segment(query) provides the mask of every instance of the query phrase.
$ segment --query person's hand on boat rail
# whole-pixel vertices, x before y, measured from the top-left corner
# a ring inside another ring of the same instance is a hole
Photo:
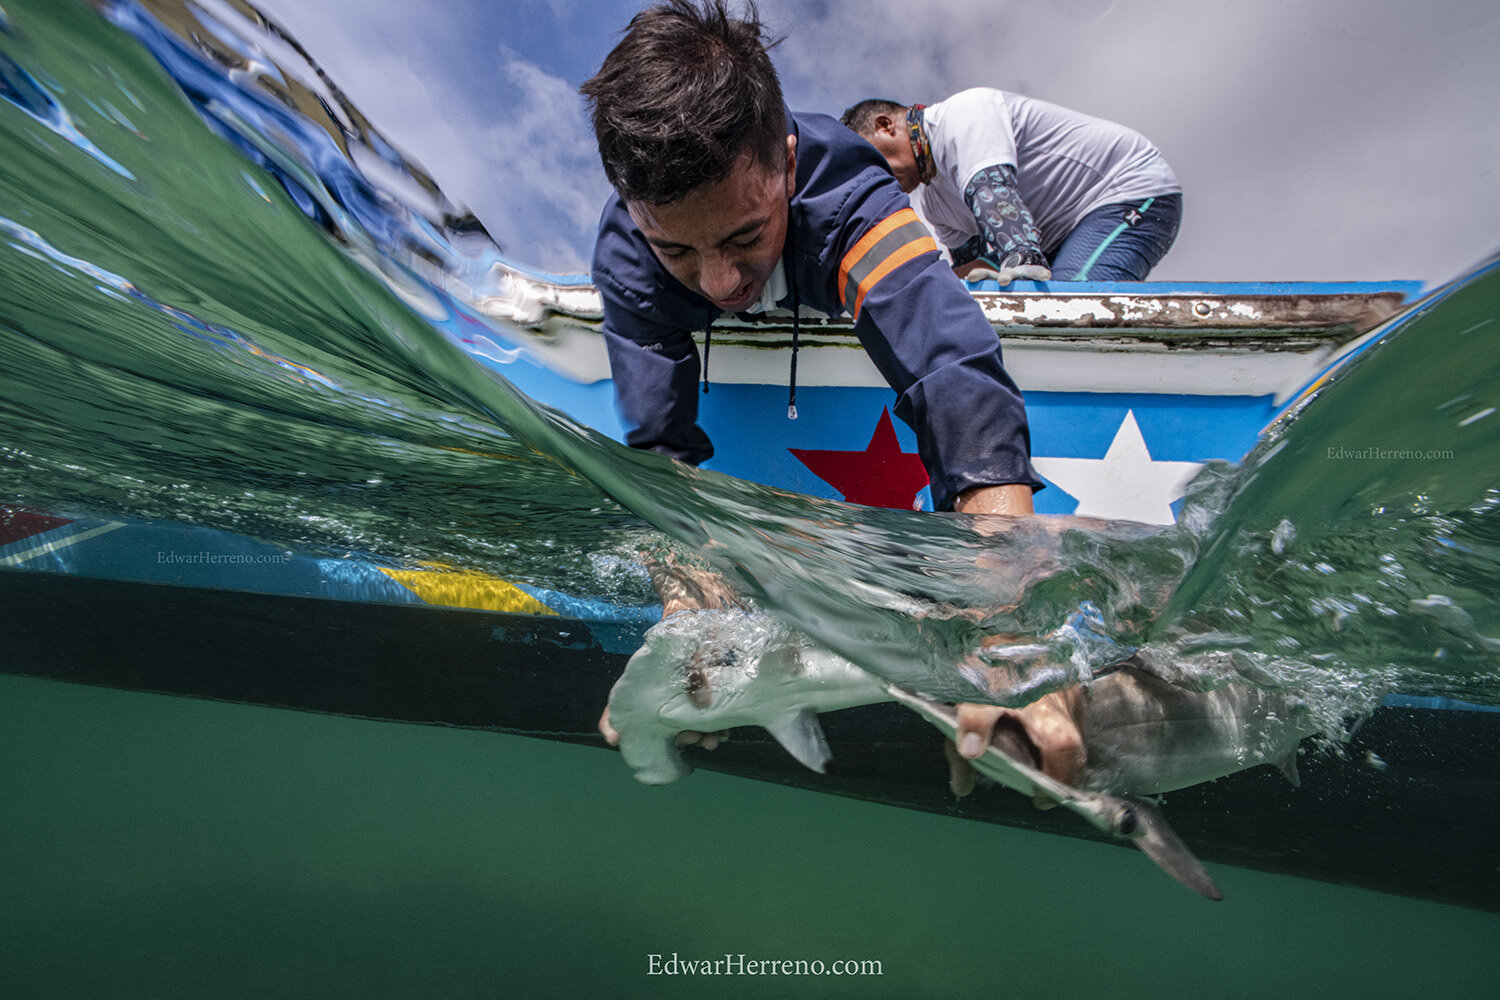
[[[1051,280],[1051,272],[1049,268],[1036,264],[1020,264],[1013,266],[1000,266],[998,270],[991,266],[991,261],[981,260],[969,264],[954,268],[955,272],[966,281],[973,282],[992,280],[1003,286],[1007,286],[1016,280],[1024,280],[1042,282]]]

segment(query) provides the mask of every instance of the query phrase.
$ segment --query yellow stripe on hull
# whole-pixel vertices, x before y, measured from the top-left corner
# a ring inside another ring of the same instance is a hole
[[[425,602],[431,605],[531,615],[556,615],[555,611],[509,582],[482,574],[453,571],[441,568],[418,570],[401,570],[381,568],[382,572],[414,593]]]

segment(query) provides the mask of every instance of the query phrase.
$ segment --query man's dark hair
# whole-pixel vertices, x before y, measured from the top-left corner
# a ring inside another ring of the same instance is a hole
[[[879,99],[867,99],[856,104],[845,111],[841,117],[841,124],[860,135],[867,136],[875,131],[874,120],[877,116],[884,114],[900,120],[907,112],[907,106],[889,100]]]
[[[727,0],[665,0],[637,13],[599,71],[580,88],[590,107],[593,127],[606,175],[623,199],[658,204],[676,201],[702,185],[723,180],[747,152],[768,169],[784,170],[787,123],[779,80],[766,50],[776,42],[766,41],[753,0],[746,0],[744,16],[731,16]]]

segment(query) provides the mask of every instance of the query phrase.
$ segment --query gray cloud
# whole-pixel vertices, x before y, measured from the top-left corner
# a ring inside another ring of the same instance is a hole
[[[501,37],[455,3],[368,3],[337,0],[309,5],[286,0],[268,0],[259,6],[293,33],[379,129],[430,172],[451,199],[473,211],[514,258],[536,267],[566,272],[586,269],[598,217],[608,190],[574,86],[506,45]]]
[[[929,102],[975,84],[1015,90],[1137,127],[1163,149],[1186,188],[1184,231],[1154,278],[1233,280],[1446,279],[1500,246],[1500,187],[1492,168],[1500,157],[1500,117],[1492,108],[1500,87],[1500,61],[1492,57],[1500,37],[1494,6],[1481,0],[1414,5],[1400,0],[1197,2],[1189,0],[1055,0],[1051,2],[932,0],[917,6],[894,0],[831,0],[813,17],[791,0],[765,0],[764,12],[789,36],[777,54],[791,102],[836,113],[854,100],[878,94]]]
[[[763,15],[786,40],[775,53],[793,107],[833,113],[872,93],[929,102],[974,84],[1012,89],[1134,126],[1162,147],[1187,189],[1183,236],[1153,277],[1214,280],[1450,278],[1500,245],[1499,117],[1492,108],[1500,87],[1500,25],[1489,0],[1350,0],[1227,2],[1211,0],[762,0]],[[603,51],[635,5],[616,1],[529,0],[502,16],[463,3],[263,0],[262,6],[293,30],[377,125],[433,173],[450,197],[473,208],[518,259],[559,270],[583,267],[606,188],[571,84],[554,63],[591,45]],[[499,37],[495,17],[534,18],[551,13],[596,36],[549,39],[546,46]]]

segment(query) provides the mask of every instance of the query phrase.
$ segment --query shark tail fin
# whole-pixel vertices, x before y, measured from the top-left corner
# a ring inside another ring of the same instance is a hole
[[[1153,807],[1142,802],[1131,802],[1131,807],[1138,826],[1132,833],[1132,843],[1143,851],[1165,872],[1181,884],[1213,901],[1222,901],[1223,895],[1203,865],[1173,832],[1159,812]]]
[[[766,726],[767,730],[788,753],[805,766],[818,773],[826,773],[826,767],[833,757],[815,711],[810,708],[805,708],[793,714]]]

